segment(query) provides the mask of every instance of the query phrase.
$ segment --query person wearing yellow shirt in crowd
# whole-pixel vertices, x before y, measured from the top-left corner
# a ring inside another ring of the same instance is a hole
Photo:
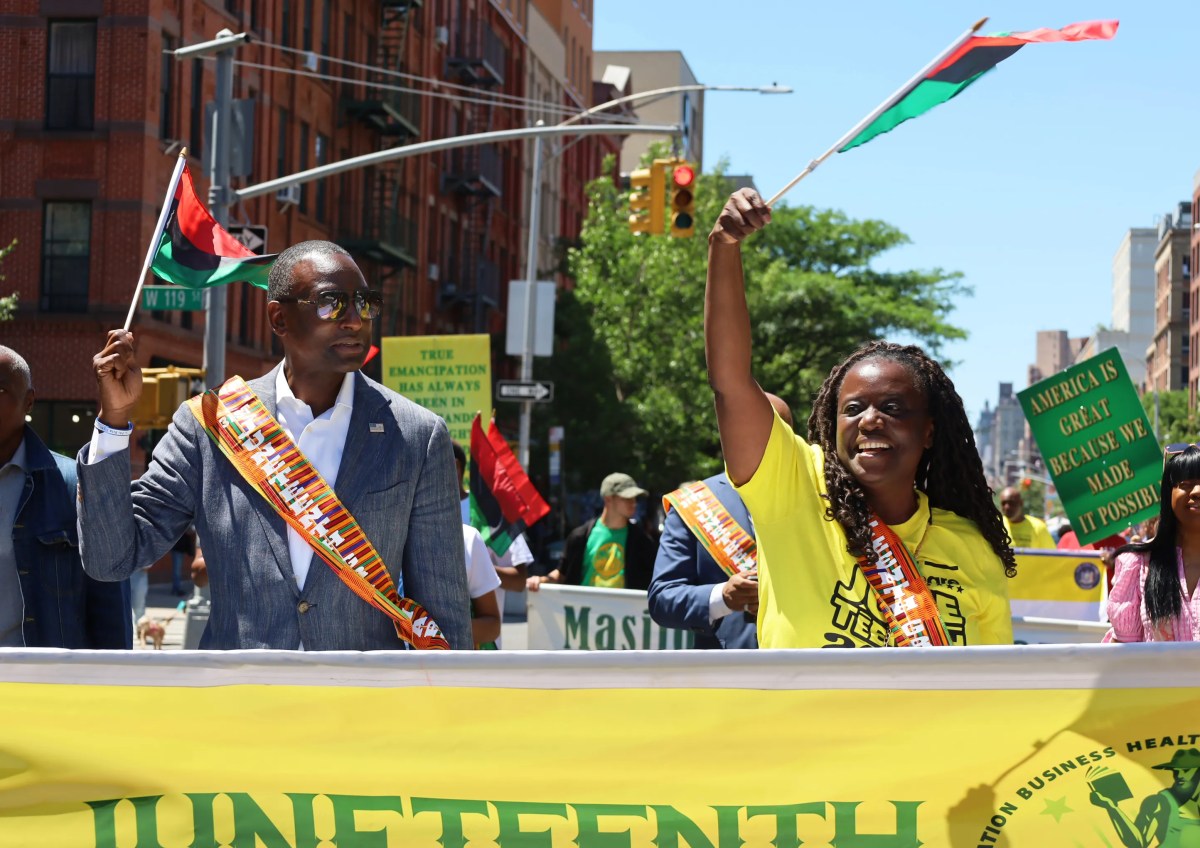
[[[706,356],[727,472],[753,516],[758,545],[760,592],[758,627],[761,648],[1003,644],[1013,642],[1006,577],[1016,574],[1016,563],[986,481],[962,401],[942,368],[919,348],[876,341],[862,346],[831,371],[815,400],[806,440],[785,427],[752,374],[751,330],[741,260],[741,240],[770,223],[770,210],[753,189],[740,189],[725,205],[710,235],[705,312]]]
[[[543,576],[532,576],[527,579],[527,588],[535,592],[545,583],[644,590],[648,588],[657,551],[657,545],[640,522],[636,522],[637,499],[647,494],[628,474],[612,473],[602,481],[600,492],[604,500],[604,508],[601,515],[574,529],[565,540],[562,566]]]
[[[1048,549],[1056,549],[1056,544],[1045,523],[1040,519],[1025,514],[1023,500],[1019,492],[1014,487],[1007,487],[1000,493],[1000,505],[1005,528],[1009,535],[1012,547],[1017,548]]]

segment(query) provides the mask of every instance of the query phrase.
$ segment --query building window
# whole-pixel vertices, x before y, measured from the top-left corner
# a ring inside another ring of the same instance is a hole
[[[276,177],[288,176],[290,172],[288,168],[288,138],[289,120],[287,110],[280,108],[278,114],[276,169]]]
[[[300,159],[298,173],[309,169],[309,142],[310,136],[309,125],[304,122],[300,122],[299,129]],[[301,185],[299,206],[300,212],[305,214],[309,213],[307,185]]]
[[[313,41],[312,35],[313,25],[313,0],[304,0],[304,14],[302,24],[302,49],[308,51],[312,51]]]
[[[55,202],[45,203],[42,248],[42,271],[40,305],[41,311],[60,312],[86,312],[88,305],[88,291],[90,256],[90,230],[91,204],[87,202]]]
[[[320,41],[320,52],[323,58],[321,59],[320,72],[324,74],[328,74],[330,69],[328,60],[323,57],[329,56],[331,48],[332,30],[332,2],[326,2],[322,4],[322,15]]]
[[[174,106],[175,100],[173,96],[174,82],[174,69],[177,61],[171,53],[177,46],[177,38],[164,34],[162,38],[163,52],[161,60],[160,99],[160,138],[164,140],[171,140],[175,138]]]
[[[190,139],[189,154],[198,159],[202,158],[204,137],[204,98],[203,94],[204,60],[196,57],[192,63],[192,82],[189,137]]]
[[[291,46],[292,38],[292,0],[281,0],[281,6],[280,43],[286,46]]]
[[[96,21],[54,21],[49,24],[48,34],[49,40],[47,78],[46,128],[52,130],[91,130],[94,124],[95,63],[96,55]]]
[[[326,202],[326,185],[329,178],[323,178],[315,182],[315,216],[317,221],[324,223],[327,217]],[[328,164],[330,138],[318,132],[316,139],[315,157],[317,166]]]

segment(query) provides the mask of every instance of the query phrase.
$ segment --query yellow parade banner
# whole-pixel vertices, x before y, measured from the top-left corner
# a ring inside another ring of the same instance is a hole
[[[1200,733],[1194,710],[1200,691],[1200,648],[1190,643],[826,651],[427,654],[415,652],[305,654],[267,651],[152,654],[4,650],[0,659],[0,845],[63,848],[489,848],[581,846],[585,848],[798,848],[915,848],[919,846],[1190,845],[1177,834],[1200,826]]]
[[[483,334],[467,335],[386,337],[381,340],[382,384],[446,419],[452,439],[469,447],[471,424],[476,414],[482,412],[486,418],[492,410],[492,393],[490,336]]]
[[[1080,550],[1047,550],[1024,548],[1015,548],[1018,574],[1007,582],[1013,615],[1096,622],[1101,621],[1105,596],[1105,567],[1099,552]]]

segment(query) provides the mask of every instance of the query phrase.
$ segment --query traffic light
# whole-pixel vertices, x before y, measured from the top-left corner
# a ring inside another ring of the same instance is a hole
[[[663,168],[656,161],[652,167],[635,170],[630,175],[630,204],[629,229],[631,233],[664,234],[665,190],[665,176]]]
[[[1033,482],[1031,478],[1025,476],[1020,482],[1021,488],[1028,490],[1032,487]]]
[[[142,392],[132,417],[133,426],[143,429],[165,428],[170,422],[178,407],[192,395],[194,389],[193,380],[202,380],[204,373],[202,369],[169,366],[165,368],[142,368]]]
[[[669,236],[674,237],[690,237],[694,235],[695,219],[695,193],[696,171],[693,165],[683,160],[674,160],[666,166],[670,174],[669,199],[669,209],[670,221]]]

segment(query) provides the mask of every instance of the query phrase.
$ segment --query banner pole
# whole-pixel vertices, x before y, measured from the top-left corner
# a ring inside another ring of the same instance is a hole
[[[173,173],[169,182],[164,201],[144,262],[135,290],[123,329],[128,331],[147,275],[160,245],[161,238],[171,211],[173,198],[186,162],[187,147],[180,151]]]
[[[988,21],[988,17],[983,17],[967,30],[864,118],[848,131],[824,153],[813,161],[799,174],[767,201],[766,205],[771,208],[784,195],[834,153],[882,114],[898,102],[916,82],[923,78],[963,44]]]

